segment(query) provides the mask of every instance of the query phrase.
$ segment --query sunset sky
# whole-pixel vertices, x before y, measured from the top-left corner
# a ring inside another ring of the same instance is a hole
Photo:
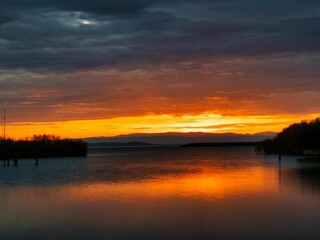
[[[290,123],[313,119],[320,116],[320,0],[104,0],[0,0],[0,107],[7,110],[7,135],[16,138],[42,133],[56,134],[65,137],[109,136],[132,133],[179,132],[220,132],[253,133],[267,131],[279,131]]]

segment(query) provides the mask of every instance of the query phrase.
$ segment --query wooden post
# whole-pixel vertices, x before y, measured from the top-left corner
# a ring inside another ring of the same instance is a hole
[[[282,145],[280,137],[279,140],[279,154],[278,159],[280,163],[281,161],[282,155],[281,157],[282,153]]]
[[[13,163],[14,161],[14,166],[17,167],[18,165],[18,160],[17,153],[15,153],[14,156]]]
[[[35,165],[38,165],[38,156],[36,156],[35,159]]]

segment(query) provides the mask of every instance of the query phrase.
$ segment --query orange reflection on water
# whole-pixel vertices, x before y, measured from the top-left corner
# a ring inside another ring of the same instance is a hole
[[[275,169],[260,167],[226,169],[224,172],[202,169],[199,173],[167,176],[155,179],[131,182],[121,182],[115,183],[107,182],[93,183],[76,185],[36,187],[23,187],[3,189],[0,191],[6,198],[6,202],[15,207],[20,206],[22,211],[28,211],[30,203],[35,202],[38,207],[43,205],[43,211],[51,206],[64,205],[69,203],[82,202],[117,201],[132,201],[154,199],[182,199],[215,200],[238,197],[276,195],[279,191],[279,182],[278,173]]]
[[[150,180],[112,183],[104,182],[73,185],[18,187],[0,188],[0,239],[20,239],[20,236],[32,236],[27,239],[45,239],[55,233],[55,239],[70,239],[68,234],[74,234],[76,239],[90,239],[94,236],[102,236],[94,239],[124,239],[120,237],[123,232],[129,236],[125,239],[139,238],[141,233],[147,232],[152,234],[142,239],[155,239],[161,231],[165,233],[163,239],[201,239],[197,236],[209,236],[204,239],[246,239],[247,233],[254,233],[253,238],[258,239],[269,231],[277,234],[275,239],[295,239],[295,232],[292,232],[292,226],[300,226],[304,229],[310,229],[310,239],[316,239],[319,234],[316,227],[319,219],[319,199],[313,195],[308,196],[293,188],[289,187],[290,194],[279,194],[279,177],[277,168],[259,167],[241,167],[237,168],[225,166],[224,170],[201,166],[197,173],[165,176]],[[37,238],[33,236],[42,232],[44,233]],[[6,236],[15,236],[10,238]]]
[[[203,172],[195,174],[187,174],[180,176],[176,176],[162,177],[155,180],[151,180],[136,182],[110,183],[99,183],[87,185],[70,186],[64,189],[64,196],[85,200],[114,199],[125,200],[135,198],[177,198],[179,197],[192,198],[213,199],[229,197],[236,195],[262,194],[278,193],[278,174],[275,170],[259,167],[254,168],[245,168],[218,173],[210,172]]]

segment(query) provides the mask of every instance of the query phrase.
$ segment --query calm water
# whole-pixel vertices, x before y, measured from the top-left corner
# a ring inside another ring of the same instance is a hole
[[[320,239],[320,164],[299,162],[295,157],[284,157],[280,167],[276,156],[255,155],[253,148],[240,147],[208,148],[187,148],[170,147],[166,148],[119,148],[91,149],[87,158],[41,159],[38,166],[34,166],[31,160],[20,161],[19,168],[0,166],[0,239],[18,239],[29,240],[57,239],[61,240],[78,239],[203,239]]]

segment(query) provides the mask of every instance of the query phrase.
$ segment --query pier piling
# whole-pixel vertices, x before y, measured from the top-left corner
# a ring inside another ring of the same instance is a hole
[[[18,165],[18,158],[16,153],[14,156],[13,163],[14,161],[14,166],[17,167]]]

